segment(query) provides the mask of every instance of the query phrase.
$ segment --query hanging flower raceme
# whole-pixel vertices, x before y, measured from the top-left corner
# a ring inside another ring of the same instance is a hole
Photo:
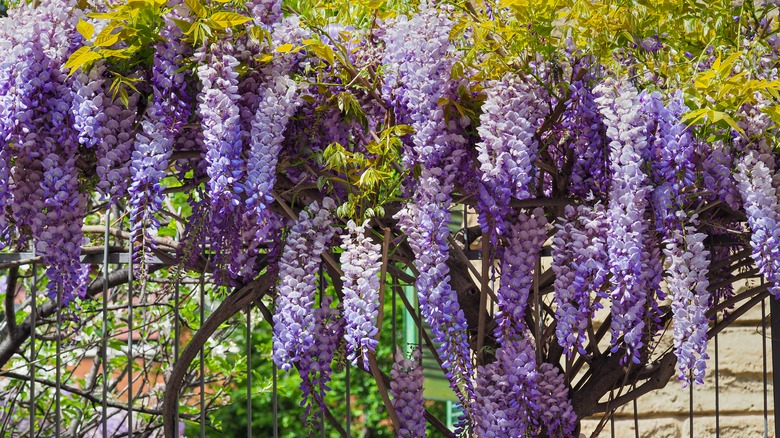
[[[353,221],[349,221],[346,232],[342,237],[344,250],[340,259],[343,275],[342,279],[344,296],[343,302],[345,325],[345,338],[349,360],[356,366],[359,356],[362,360],[364,369],[369,370],[368,353],[375,351],[377,344],[375,337],[378,330],[376,324],[378,309],[379,273],[381,265],[381,246],[372,242],[370,237],[366,235],[365,224],[357,227]]]
[[[455,47],[449,39],[449,32],[454,24],[446,12],[426,4],[417,15],[410,19],[399,17],[387,30],[383,37],[386,47],[383,63],[389,67],[383,94],[394,106],[399,121],[411,124],[415,131],[409,144],[404,146],[402,162],[410,167],[419,162],[422,173],[414,188],[413,201],[397,214],[402,231],[407,234],[409,243],[415,255],[415,265],[419,272],[416,283],[421,311],[432,331],[450,383],[467,412],[473,392],[473,366],[471,362],[466,319],[457,299],[457,293],[450,287],[447,263],[451,194],[463,160],[467,157],[467,141],[462,132],[467,120],[447,120],[443,109],[438,103],[441,98],[454,98],[459,83],[452,81],[450,75],[455,58]]]
[[[171,24],[164,28],[162,35],[165,41],[157,43],[154,56],[151,81],[154,91],[135,140],[135,149],[132,153],[130,170],[132,181],[128,190],[130,197],[131,240],[135,242],[140,239],[135,248],[135,260],[141,262],[141,273],[145,271],[145,253],[152,245],[152,234],[159,226],[159,220],[154,216],[160,209],[163,201],[162,184],[178,132],[189,116],[189,104],[186,92],[184,73],[179,71],[183,60],[179,30]]]
[[[652,159],[648,159],[652,169],[652,177],[655,182],[655,187],[652,196],[656,228],[660,232],[670,229],[680,229],[680,223],[677,212],[684,209],[683,189],[695,183],[696,177],[695,168],[696,164],[695,143],[690,132],[680,120],[681,115],[688,111],[681,92],[674,95],[665,107],[657,92],[647,96],[646,111],[652,117],[657,128],[649,148]]]
[[[343,321],[339,316],[339,309],[330,307],[332,298],[326,295],[322,300],[320,307],[314,310],[312,332],[311,334],[316,336],[316,340],[305,352],[300,358],[299,369],[301,380],[300,388],[303,394],[301,405],[305,407],[303,420],[304,424],[309,424],[315,427],[319,427],[319,418],[325,414],[325,407],[324,398],[327,391],[332,369],[331,365],[339,344],[344,334]],[[313,406],[316,414],[313,418],[309,417]]]
[[[526,199],[531,197],[531,184],[535,174],[534,165],[538,150],[538,140],[535,133],[548,112],[548,106],[541,104],[549,99],[549,95],[543,87],[535,85],[519,77],[509,75],[502,80],[493,82],[484,90],[487,96],[480,117],[480,125],[477,129],[481,139],[477,146],[478,157],[480,164],[481,178],[486,187],[481,192],[480,224],[484,231],[490,231],[491,243],[496,244],[496,235],[507,235],[505,220],[511,211],[509,204],[511,198]],[[490,226],[491,219],[496,223]]]
[[[585,355],[586,330],[589,319],[603,306],[597,301],[591,301],[593,294],[600,299],[606,298],[605,292],[609,270],[606,240],[607,230],[606,211],[601,203],[592,207],[585,205],[565,207],[563,220],[556,225],[558,229],[552,242],[552,269],[555,274],[556,334],[559,343],[569,357],[572,357],[575,351]]]
[[[774,167],[774,159],[768,154],[752,149],[748,149],[737,160],[737,172],[734,176],[745,207],[749,227],[752,232],[751,236],[752,256],[760,273],[769,284],[769,291],[776,298],[780,298],[780,205],[776,189],[773,185]]]
[[[391,371],[390,392],[394,409],[399,421],[399,429],[396,434],[397,437],[412,438],[424,438],[426,434],[426,421],[424,417],[423,380],[423,369],[421,363],[421,350],[417,348],[413,350],[410,358],[405,358],[400,350],[395,352],[395,359]]]
[[[709,252],[704,250],[703,239],[706,235],[696,232],[697,218],[687,213],[682,191],[695,183],[696,146],[691,134],[679,118],[687,111],[681,93],[676,93],[665,107],[658,92],[648,96],[646,107],[656,127],[650,147],[652,176],[656,183],[652,198],[656,230],[663,235],[666,245],[664,253],[670,265],[666,273],[666,283],[672,299],[675,352],[678,358],[679,379],[691,378],[698,383],[703,383],[706,355],[708,320],[705,314],[709,307],[708,279]]]
[[[496,336],[499,343],[505,346],[516,341],[525,334],[526,328],[523,320],[528,306],[528,299],[534,279],[534,274],[537,269],[537,264],[542,246],[547,239],[548,224],[542,208],[536,208],[530,216],[523,213],[519,213],[515,222],[509,225],[509,234],[506,247],[502,249],[500,254],[501,280],[497,295],[498,311],[494,317],[497,323]]]
[[[553,438],[565,438],[573,436],[577,423],[577,416],[571,404],[568,387],[565,380],[565,376],[557,366],[544,362],[539,368],[539,384],[537,388],[539,395],[538,409],[541,414],[541,421],[546,431],[546,436]]]
[[[275,363],[283,370],[289,370],[295,362],[299,361],[314,344],[316,337],[314,314],[314,305],[321,254],[329,249],[331,240],[336,231],[332,224],[332,211],[335,207],[335,202],[329,198],[324,198],[321,207],[315,202],[306,210],[301,211],[297,221],[290,229],[279,264],[280,283],[277,287],[276,307],[273,318],[274,326],[274,334],[273,338],[274,348],[273,358]]]
[[[218,281],[228,284],[235,280],[239,267],[235,265],[233,255],[239,253],[241,248],[240,230],[243,202],[240,195],[244,190],[244,162],[242,156],[241,126],[239,116],[238,73],[236,69],[239,63],[231,54],[232,48],[228,42],[212,43],[209,48],[195,55],[204,63],[199,65],[197,73],[201,83],[198,110],[202,122],[206,152],[209,194],[213,205],[209,227],[209,238],[212,249],[217,255],[215,262]]]
[[[703,383],[705,367],[708,356],[706,352],[709,323],[706,312],[709,307],[710,295],[708,291],[709,282],[707,278],[709,262],[709,252],[704,249],[705,234],[696,232],[694,227],[686,226],[684,230],[678,230],[674,232],[664,252],[670,265],[667,271],[667,286],[672,299],[671,304],[673,313],[675,353],[677,357],[678,379],[688,382],[689,378],[699,384]]]
[[[497,350],[495,362],[479,367],[476,382],[474,410],[474,433],[481,438],[489,438],[535,436],[540,426],[540,418],[542,414],[539,409],[539,376],[535,353],[530,333],[526,332],[519,340]]]
[[[599,112],[592,89],[583,80],[575,82],[571,86],[570,101],[563,116],[563,127],[569,131],[573,139],[569,146],[573,151],[574,160],[569,181],[569,191],[576,196],[585,197],[592,195],[601,198],[607,196],[609,177],[609,168],[607,148],[603,140],[605,136],[603,118]]]
[[[710,144],[700,143],[700,147],[702,158],[702,171],[704,186],[710,193],[709,200],[719,199],[731,208],[737,212],[740,208],[740,195],[733,177],[731,170],[734,166],[734,159],[731,146],[721,140],[719,140]]]
[[[644,245],[648,235],[648,228],[645,218],[651,188],[648,177],[643,170],[647,145],[646,124],[641,96],[631,87],[622,87],[617,90],[610,90],[607,85],[601,84],[596,90],[598,97],[596,101],[604,118],[609,140],[611,179],[608,212],[609,231],[607,237],[610,271],[612,275],[612,322],[611,329],[613,350],[623,346],[627,349],[623,360],[630,359],[638,363],[643,343],[647,300],[646,276],[649,269]]]
[[[88,73],[82,72],[76,74],[78,89],[74,96],[74,126],[79,136],[79,142],[88,148],[94,149],[97,160],[96,171],[98,177],[97,190],[113,204],[126,194],[130,175],[130,161],[135,142],[136,114],[139,95],[132,92],[128,93],[127,105],[122,104],[118,98],[112,98],[107,92],[111,83],[103,77],[106,71],[105,65],[100,64],[94,66]]]

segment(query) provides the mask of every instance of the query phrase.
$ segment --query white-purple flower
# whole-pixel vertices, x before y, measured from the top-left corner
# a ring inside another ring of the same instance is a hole
[[[344,297],[343,301],[345,325],[345,336],[348,358],[355,366],[361,356],[365,370],[369,369],[368,353],[375,351],[378,342],[375,338],[377,332],[376,321],[378,313],[378,295],[380,284],[378,275],[381,267],[381,246],[372,242],[370,236],[366,235],[365,224],[357,227],[353,221],[349,221],[346,232],[342,237],[344,251],[341,256],[340,261],[343,274],[342,279]]]
[[[314,305],[321,254],[329,249],[335,229],[332,225],[332,211],[335,207],[334,200],[325,197],[321,207],[315,202],[299,214],[298,221],[290,228],[279,264],[280,283],[277,287],[276,305],[273,318],[274,326],[273,342],[274,346],[273,360],[282,370],[289,370],[294,362],[301,360],[307,350],[315,344],[316,337]]]

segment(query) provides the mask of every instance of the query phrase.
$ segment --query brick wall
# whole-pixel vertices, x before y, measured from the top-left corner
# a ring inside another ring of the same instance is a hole
[[[737,320],[718,336],[718,343],[720,436],[726,438],[764,437],[765,420],[764,415],[764,366],[762,322],[762,313],[760,303]],[[672,380],[662,389],[643,396],[637,400],[638,436],[645,438],[678,438],[691,437],[689,412],[690,402],[690,392],[688,388],[683,388],[680,382]],[[715,437],[716,426],[715,342],[711,338],[708,350],[707,375],[703,385],[695,385],[693,392],[693,437]],[[771,340],[769,316],[769,301],[766,299],[766,357],[767,383],[766,388],[768,437],[774,437],[774,412],[772,378]],[[629,404],[616,411],[614,426],[614,436],[619,438],[636,436],[633,405]],[[591,436],[598,423],[598,418],[583,420],[582,431],[586,436]],[[611,426],[608,422],[599,437],[611,437]],[[665,346],[671,344],[671,334],[670,331],[661,339]]]

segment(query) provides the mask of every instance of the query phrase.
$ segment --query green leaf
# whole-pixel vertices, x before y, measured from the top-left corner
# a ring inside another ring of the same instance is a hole
[[[211,15],[210,20],[216,24],[223,29],[240,25],[248,22],[252,20],[251,18],[237,13],[231,12],[218,12]]]
[[[194,14],[200,18],[204,18],[207,16],[207,12],[203,5],[201,4],[199,0],[185,0],[185,2],[190,9],[191,9]]]
[[[87,22],[82,19],[81,18],[76,26],[77,31],[87,40],[91,40],[94,33],[94,26]]]

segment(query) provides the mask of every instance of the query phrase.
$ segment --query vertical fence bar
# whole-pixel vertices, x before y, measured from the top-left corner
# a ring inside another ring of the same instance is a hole
[[[62,308],[62,286],[58,284],[56,294],[56,305],[57,309],[55,343],[56,344],[55,373],[55,432],[57,437],[61,437],[61,367],[62,363],[61,356],[61,332],[62,316],[61,312]]]
[[[715,430],[716,434],[716,438],[720,438],[720,411],[719,392],[720,388],[719,381],[719,347],[718,334],[716,333],[714,337],[714,360],[715,376],[714,374],[715,382],[715,409],[716,413],[715,418],[716,429]],[[716,317],[716,324],[717,322],[717,315]]]
[[[174,314],[174,340],[173,344],[174,364],[178,361],[179,357],[180,327],[179,317],[180,287],[180,283],[179,276],[182,275],[180,271],[176,276],[174,288],[174,306],[173,310]],[[178,436],[179,414],[179,408],[178,403],[176,403],[175,418],[175,422],[177,426],[176,432],[176,436]]]
[[[279,438],[278,417],[278,384],[277,367],[276,363],[272,359],[272,403],[273,425],[273,438]]]
[[[107,363],[108,333],[108,325],[107,321],[108,317],[108,286],[109,266],[108,262],[109,252],[110,212],[110,207],[108,207],[106,212],[105,221],[103,264],[102,268],[103,280],[102,303],[102,328],[101,351],[102,371],[102,378],[101,405],[102,409],[101,428],[103,437],[108,437],[108,427],[107,423],[108,411],[107,405],[108,391],[108,370]]]
[[[615,438],[615,429],[614,410],[610,415],[610,434],[611,438]]]
[[[127,419],[128,437],[132,437],[133,433],[133,416],[132,412],[133,402],[133,380],[132,376],[133,372],[133,287],[133,272],[134,268],[133,263],[133,248],[134,242],[130,240],[128,252],[128,284],[127,288],[128,302],[128,338],[127,342],[128,348],[128,362],[127,369],[128,377],[127,386],[128,400]]]
[[[780,405],[780,315],[780,301],[770,297],[770,314],[771,326],[770,331],[772,351],[773,390],[773,412],[775,428],[775,437],[780,437],[780,418],[778,418],[778,405]]]
[[[200,437],[205,438],[205,425],[206,421],[205,410],[205,380],[204,347],[200,348],[199,357],[200,361],[199,368],[199,372],[200,376],[199,380],[200,390],[200,420]],[[199,294],[200,304],[200,327],[202,327],[205,320],[205,272],[202,272],[200,276]]]
[[[251,304],[247,307],[246,320],[246,336],[247,348],[246,352],[247,356],[247,382],[246,386],[247,398],[247,437],[252,438],[252,350],[251,312]]]
[[[345,367],[346,391],[346,430],[347,438],[351,438],[351,413],[350,374],[350,365],[348,361]]]
[[[633,401],[633,414],[635,433],[635,437],[638,438],[640,437],[639,429],[638,416],[637,402],[635,398]]]
[[[693,438],[694,430],[694,385],[692,375],[689,375],[689,437]]]
[[[766,299],[762,299],[761,303],[762,319],[761,317],[762,325],[762,355],[763,377],[763,403],[764,425],[764,437],[768,438],[768,392],[767,369],[767,353],[766,330]]]
[[[35,438],[35,417],[36,407],[35,384],[35,365],[37,358],[37,354],[35,342],[36,338],[37,306],[37,267],[35,263],[31,263],[32,275],[32,284],[30,289],[31,293],[31,317],[30,346],[31,350],[30,355],[30,406],[29,414],[30,420],[29,433],[31,438]],[[35,257],[35,249],[33,244],[33,257]]]

